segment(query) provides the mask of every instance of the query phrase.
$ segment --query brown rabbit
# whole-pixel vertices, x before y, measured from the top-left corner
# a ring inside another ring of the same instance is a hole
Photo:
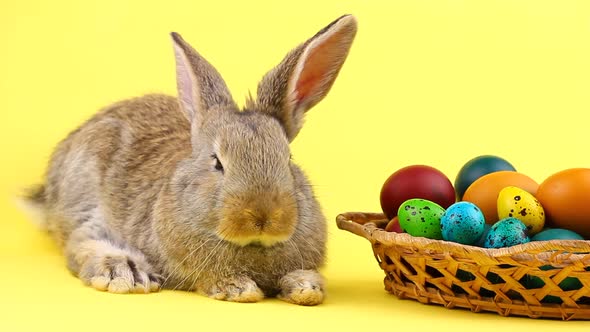
[[[325,219],[305,175],[290,159],[289,144],[302,128],[304,114],[327,94],[347,56],[357,30],[356,18],[348,15],[339,18],[288,54],[278,66],[265,75],[258,87],[257,100],[249,100],[244,110],[238,109],[219,73],[176,33],[171,33],[176,61],[178,98],[162,95],[151,95],[123,101],[103,109],[59,144],[50,161],[45,184],[31,190],[25,201],[42,212],[45,226],[64,250],[69,269],[85,283],[97,289],[117,293],[158,291],[160,287],[196,291],[216,299],[243,302],[256,302],[267,296],[277,296],[283,300],[302,305],[317,305],[324,299],[324,281],[317,270],[324,262],[326,233]]]

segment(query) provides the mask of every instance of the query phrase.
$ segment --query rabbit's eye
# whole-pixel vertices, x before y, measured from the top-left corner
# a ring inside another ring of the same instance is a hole
[[[215,170],[222,172],[224,171],[223,166],[217,156],[217,155],[213,154],[212,157],[215,161]]]

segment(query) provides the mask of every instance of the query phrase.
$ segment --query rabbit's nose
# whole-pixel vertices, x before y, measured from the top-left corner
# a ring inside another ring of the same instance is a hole
[[[257,218],[254,223],[254,224],[258,229],[263,230],[264,230],[264,228],[267,224],[268,222],[266,218]]]

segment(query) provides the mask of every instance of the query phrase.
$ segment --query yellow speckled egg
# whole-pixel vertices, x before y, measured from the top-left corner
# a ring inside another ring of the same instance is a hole
[[[539,201],[532,195],[528,192],[520,188],[513,186],[509,186],[502,189],[498,195],[497,206],[498,215],[500,219],[511,217],[516,218],[523,222],[527,227],[529,237],[539,232],[543,229],[545,222],[545,212]]]

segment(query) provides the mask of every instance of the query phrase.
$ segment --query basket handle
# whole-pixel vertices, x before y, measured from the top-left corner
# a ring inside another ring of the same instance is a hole
[[[347,212],[349,213],[339,214],[336,219],[336,222],[339,229],[345,230],[370,240],[372,231],[370,230],[379,227],[384,227],[388,221],[384,214],[378,213]],[[366,225],[371,223],[374,225]]]

